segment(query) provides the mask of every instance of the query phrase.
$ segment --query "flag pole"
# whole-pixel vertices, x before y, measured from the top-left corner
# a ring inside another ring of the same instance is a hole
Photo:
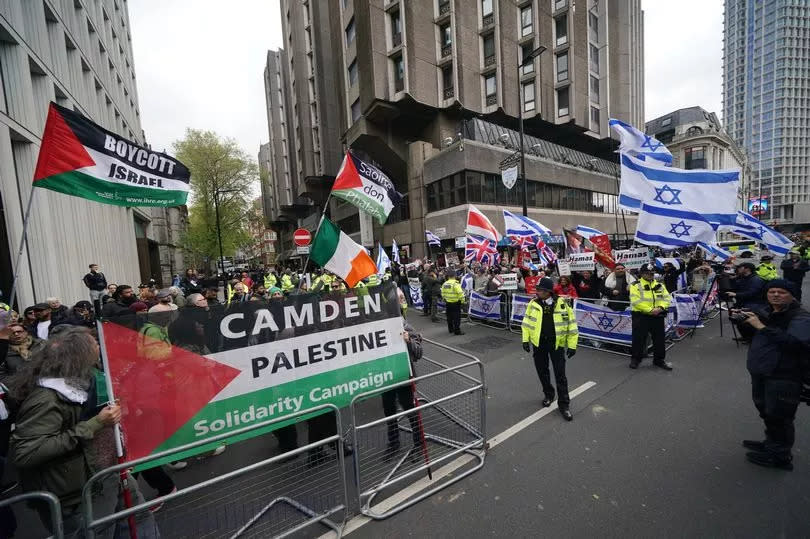
[[[332,191],[331,189],[324,203],[323,209],[314,234],[313,237],[313,242],[316,237],[319,231],[327,210],[329,202],[331,198]],[[307,272],[307,268],[311,257],[311,252],[312,248],[310,243],[310,251],[307,255],[305,263],[302,268],[302,272],[305,273]],[[302,283],[304,279],[300,279],[297,287],[299,291]]]
[[[103,331],[103,325],[101,321],[97,319],[96,324],[98,338],[107,394],[110,403],[115,403],[114,391],[110,374],[109,363]],[[126,508],[132,508],[132,497],[129,488],[129,477],[126,469],[122,469],[119,474],[123,489],[123,497]],[[125,462],[120,425],[117,422],[114,426],[114,434],[118,464]],[[129,533],[130,539],[137,539],[137,533],[135,516],[131,514],[128,518]]]
[[[14,303],[16,296],[20,265],[21,258],[27,241],[27,234],[35,192],[36,192],[36,188],[32,187],[30,195],[27,204],[26,210],[24,215],[21,238],[14,266],[14,275],[9,297],[8,304],[10,309],[14,309]]]

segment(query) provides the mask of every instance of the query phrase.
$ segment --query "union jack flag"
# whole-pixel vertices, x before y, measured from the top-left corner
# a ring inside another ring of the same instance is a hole
[[[546,244],[542,239],[537,239],[536,246],[540,259],[545,261],[544,265],[550,265],[557,261],[557,257],[553,250],[549,247]]]
[[[465,261],[476,261],[486,266],[490,266],[496,263],[497,251],[494,241],[478,236],[466,235]]]

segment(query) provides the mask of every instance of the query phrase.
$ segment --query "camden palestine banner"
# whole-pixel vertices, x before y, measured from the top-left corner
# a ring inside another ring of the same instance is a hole
[[[34,186],[102,203],[123,206],[151,206],[172,207],[186,204],[189,189],[190,173],[185,165],[164,153],[156,152],[121,137],[92,122],[77,112],[51,102],[34,177]]]
[[[165,450],[328,403],[341,407],[347,406],[355,395],[408,379],[411,370],[406,346],[402,338],[403,324],[393,282],[367,289],[367,294],[298,295],[283,299],[250,302],[222,309],[207,310],[190,307],[167,313],[149,313],[143,320],[131,316],[103,324],[108,362],[116,398],[121,399],[123,410],[122,425],[127,441],[128,460]],[[260,435],[289,423],[285,422],[228,439],[232,442]],[[212,445],[204,445],[194,451],[172,456],[173,460],[212,449]]]

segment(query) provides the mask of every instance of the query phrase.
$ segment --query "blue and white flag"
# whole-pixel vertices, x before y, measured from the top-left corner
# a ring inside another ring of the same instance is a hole
[[[699,242],[698,245],[705,253],[713,258],[718,258],[724,261],[731,257],[732,253],[723,249],[718,245],[714,243],[707,243]]]
[[[737,219],[734,225],[730,227],[724,227],[739,235],[753,239],[765,244],[774,254],[785,256],[795,244],[782,234],[766,225],[746,212],[737,211]]]
[[[737,218],[737,193],[739,186],[739,171],[733,170],[716,171],[702,170],[689,170],[652,166],[624,153],[621,157],[621,177],[619,205],[632,211],[639,211],[642,204],[646,204],[701,214],[709,223],[734,225]]]
[[[656,246],[669,250],[681,247],[693,245],[699,242],[709,243],[715,240],[715,231],[711,224],[698,213],[674,209],[657,207],[643,204],[638,220],[635,241],[647,245]]]
[[[671,165],[672,161],[672,155],[665,145],[653,137],[649,136],[632,126],[616,119],[610,119],[609,124],[619,136],[621,141],[620,145],[619,152],[626,153],[637,156],[640,160],[646,160],[651,159]]]
[[[501,316],[500,307],[500,295],[489,297],[473,291],[470,296],[470,306],[469,311],[470,317],[493,320],[500,320]]]
[[[575,229],[576,233],[588,239],[589,239],[593,236],[605,235],[605,233],[593,228],[587,227],[582,225],[578,225]]]
[[[426,237],[428,245],[441,246],[441,239],[432,232],[428,230],[426,230]]]
[[[378,254],[376,259],[377,271],[377,275],[383,275],[387,269],[391,268],[391,262],[388,256],[380,243],[378,241]]]
[[[422,294],[421,287],[420,285],[409,284],[409,290],[411,301],[412,306],[416,309],[423,309],[424,305]]]
[[[510,321],[516,323],[522,323],[523,318],[529,302],[532,300],[532,296],[516,293],[512,295],[512,303]]]
[[[703,301],[703,295],[699,294],[673,294],[672,297],[675,302],[677,326],[691,329],[704,327],[699,315],[699,311]]]
[[[472,292],[474,284],[474,280],[473,275],[469,273],[466,273],[461,277],[460,286],[467,296]]]
[[[503,215],[505,227],[505,235],[517,241],[522,238],[532,238],[534,237],[542,239],[547,242],[550,242],[551,229],[525,216],[515,214],[507,210],[503,210]]]
[[[400,257],[399,249],[397,243],[395,239],[392,239],[392,256],[393,262],[397,263],[398,265],[401,264]]]

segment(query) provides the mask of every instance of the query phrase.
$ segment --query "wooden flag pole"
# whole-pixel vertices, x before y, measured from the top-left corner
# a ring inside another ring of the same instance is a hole
[[[14,275],[9,297],[8,304],[10,309],[13,309],[16,296],[19,274],[21,258],[27,242],[27,234],[36,188],[32,187],[23,221],[22,233],[14,267]]]

